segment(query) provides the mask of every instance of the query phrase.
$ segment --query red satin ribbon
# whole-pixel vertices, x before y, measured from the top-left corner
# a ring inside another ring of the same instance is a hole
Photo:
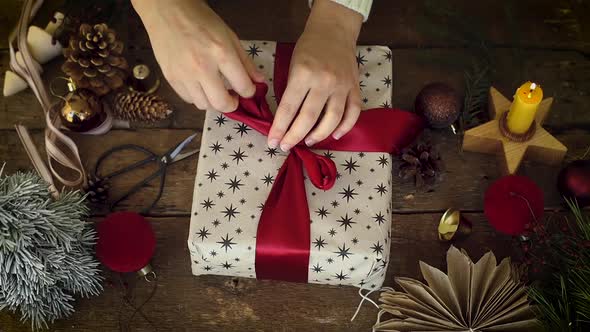
[[[331,189],[335,182],[337,171],[335,163],[329,158],[312,152],[304,144],[300,143],[292,149],[277,175],[263,209],[257,229],[255,266],[257,278],[302,282],[308,282],[308,275],[310,244],[310,218],[304,182],[303,167],[314,186],[325,191]],[[330,137],[314,145],[313,149],[326,149],[340,151],[354,151],[396,153],[409,144],[419,135],[423,128],[423,121],[415,114],[394,109],[379,108],[363,111],[353,129],[338,141]],[[273,118],[265,98],[268,87],[264,84],[258,84],[254,97],[246,99],[241,98],[237,110],[226,114],[228,117],[246,124],[264,135],[268,135]],[[274,87],[275,95],[279,101],[285,89],[293,45],[277,43],[275,54]]]

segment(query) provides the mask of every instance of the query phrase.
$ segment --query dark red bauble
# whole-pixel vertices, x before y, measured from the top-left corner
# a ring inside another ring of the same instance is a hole
[[[461,110],[461,101],[456,91],[450,86],[444,83],[437,82],[426,85],[420,92],[415,99],[415,111],[424,118],[430,127],[435,128],[444,128],[449,126],[455,122],[458,117]]]
[[[116,272],[136,272],[148,265],[154,254],[155,250],[156,242],[154,233],[150,224],[143,216],[133,212],[116,212],[109,215],[102,221],[97,226],[98,239],[96,249],[98,259],[106,266],[110,269]]]
[[[488,189],[485,194],[484,203],[484,213],[490,224],[497,230],[503,233],[511,235],[519,235],[523,233],[526,225],[541,219],[544,211],[544,198],[542,190],[530,179],[523,176],[510,175],[501,178],[493,183]]]
[[[577,160],[570,163],[559,172],[558,179],[558,189],[561,194],[570,199],[575,198],[580,206],[583,207],[590,204],[590,160]]]

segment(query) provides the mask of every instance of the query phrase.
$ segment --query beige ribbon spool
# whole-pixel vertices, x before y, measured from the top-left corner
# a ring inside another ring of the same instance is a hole
[[[26,81],[39,101],[45,114],[46,127],[44,137],[48,162],[44,163],[29,134],[26,127],[16,124],[16,129],[20,139],[33,165],[39,174],[49,185],[56,196],[57,190],[54,184],[52,175],[65,186],[76,187],[86,183],[86,174],[76,145],[73,140],[60,131],[61,123],[59,113],[52,109],[50,98],[41,79],[39,70],[31,54],[27,40],[28,24],[35,15],[42,4],[44,0],[25,0],[21,14],[15,30],[9,35],[10,66],[12,70]],[[87,134],[104,134],[112,127],[112,116],[109,121]],[[14,47],[15,41],[23,61],[18,61]],[[59,164],[65,171],[57,168]],[[74,174],[72,179],[70,173]]]

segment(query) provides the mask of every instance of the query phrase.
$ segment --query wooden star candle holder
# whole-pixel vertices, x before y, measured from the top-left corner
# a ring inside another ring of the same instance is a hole
[[[567,151],[566,147],[542,127],[544,121],[550,109],[553,98],[549,98],[542,100],[538,107],[534,124],[535,128],[531,132],[530,138],[520,141],[509,138],[503,134],[500,126],[503,114],[509,110],[511,102],[492,86],[489,93],[489,109],[491,121],[466,131],[463,140],[463,150],[484,153],[497,153],[503,157],[503,174],[515,174],[525,156],[534,160],[548,164],[557,164],[562,161]]]

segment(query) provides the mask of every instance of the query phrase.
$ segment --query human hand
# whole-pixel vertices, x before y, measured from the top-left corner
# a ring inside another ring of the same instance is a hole
[[[264,77],[255,67],[244,51],[236,35],[210,7],[203,0],[178,0],[168,1],[146,0],[132,0],[133,5],[140,16],[149,35],[154,53],[165,77],[177,93],[187,102],[195,104],[199,109],[213,109],[223,112],[230,112],[236,110],[238,103],[238,97],[229,93],[223,82],[222,75],[226,78],[233,90],[242,97],[251,97],[255,92],[254,82],[264,82]]]
[[[305,138],[305,144],[311,146],[332,134],[333,138],[339,139],[353,127],[359,115],[361,102],[358,78],[358,69],[355,57],[356,43],[362,22],[362,15],[329,0],[316,0],[304,31],[295,47],[290,65],[288,83],[277,110],[268,138],[268,145],[273,148],[279,145],[283,151],[287,151]]]

